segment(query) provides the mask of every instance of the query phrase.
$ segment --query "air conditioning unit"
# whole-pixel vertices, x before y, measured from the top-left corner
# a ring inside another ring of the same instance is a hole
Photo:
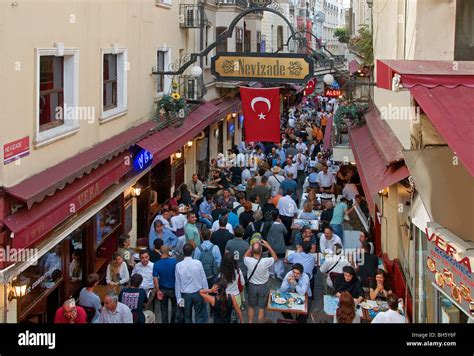
[[[186,11],[186,27],[191,28],[196,27],[195,24],[195,8],[187,8]]]
[[[196,101],[199,99],[198,96],[198,79],[196,78],[187,78],[186,81],[186,99],[192,101]]]

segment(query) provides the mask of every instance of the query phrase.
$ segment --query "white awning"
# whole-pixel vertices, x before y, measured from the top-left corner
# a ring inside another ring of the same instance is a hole
[[[413,202],[413,206],[412,206],[410,215],[412,223],[416,226],[421,230],[424,231],[427,227],[428,222],[433,220],[429,215],[427,211],[419,194],[415,197],[415,198]]]

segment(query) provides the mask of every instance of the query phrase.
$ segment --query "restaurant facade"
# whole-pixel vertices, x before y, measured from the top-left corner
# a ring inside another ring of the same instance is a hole
[[[241,138],[242,127],[236,122],[240,108],[240,99],[232,98],[202,103],[186,118],[180,127],[168,127],[157,131],[155,122],[147,122],[103,142],[97,146],[6,189],[3,193],[2,204],[11,206],[21,203],[22,207],[13,214],[6,216],[3,221],[8,233],[3,235],[3,246],[13,249],[25,249],[35,251],[34,258],[15,263],[3,262],[0,273],[3,307],[3,321],[8,322],[51,322],[55,311],[69,296],[77,296],[88,274],[95,272],[103,279],[112,255],[118,249],[118,239],[121,234],[130,234],[133,247],[139,238],[148,237],[148,231],[156,203],[162,203],[196,171],[195,150],[199,140],[208,139],[207,149],[211,152],[217,151],[218,141],[206,136],[214,127],[235,124],[232,134]],[[74,258],[79,259],[82,274],[73,278]],[[224,134],[222,146],[229,149],[233,138]],[[88,162],[86,170],[81,162]],[[211,156],[207,153],[205,159]]]

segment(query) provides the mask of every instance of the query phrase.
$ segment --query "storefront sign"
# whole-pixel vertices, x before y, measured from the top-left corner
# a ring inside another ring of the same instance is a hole
[[[429,278],[455,302],[465,311],[465,313],[474,317],[474,297],[472,291],[474,291],[473,265],[474,259],[474,255],[472,251],[467,249],[474,247],[459,239],[458,239],[445,230],[438,225],[430,222],[425,231],[428,241],[426,267]]]
[[[18,227],[11,230],[16,230],[13,240],[12,246],[16,248],[24,248],[29,247],[64,221],[71,216],[76,214],[83,208],[100,196],[105,190],[131,170],[131,157],[130,153],[124,153],[113,161],[109,162],[101,168],[82,178],[80,184],[73,184],[66,187],[61,191],[54,195],[45,199],[41,204],[36,204],[29,210],[24,209],[11,216],[7,217],[9,227]],[[108,173],[103,173],[102,169]]]
[[[24,138],[8,143],[4,145],[4,164],[10,163],[22,157],[26,156],[30,154],[29,145],[29,136],[24,137]]]
[[[324,95],[324,96],[329,97],[337,97],[341,96],[341,90],[337,89],[329,89],[329,88],[325,90]]]
[[[314,69],[313,61],[305,54],[288,54],[270,53],[266,54],[260,53],[218,53],[212,60],[211,68],[212,74],[216,76],[218,81],[248,81],[271,82],[302,83],[308,80],[313,75]]]
[[[133,161],[133,165],[134,169],[136,172],[140,172],[151,165],[152,163],[153,157],[152,153],[144,149],[140,149],[137,153],[134,154]]]

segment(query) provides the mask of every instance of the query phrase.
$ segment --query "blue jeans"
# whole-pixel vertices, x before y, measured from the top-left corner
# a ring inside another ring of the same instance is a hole
[[[199,219],[200,222],[204,223],[207,227],[209,230],[212,226],[212,222],[209,219],[201,217]]]
[[[344,233],[343,226],[340,224],[331,224],[329,225],[333,230],[333,232],[341,238],[341,241],[344,245]]]
[[[197,291],[194,293],[181,293],[184,300],[184,311],[185,323],[192,324],[192,312],[193,306],[195,313],[196,323],[207,323],[207,309],[204,301]]]

